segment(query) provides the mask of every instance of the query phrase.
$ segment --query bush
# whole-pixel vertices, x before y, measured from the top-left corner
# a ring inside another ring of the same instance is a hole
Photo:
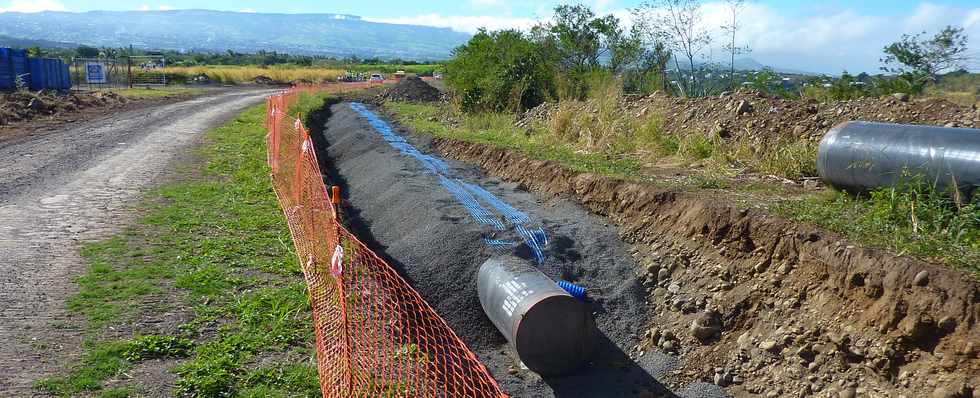
[[[489,32],[481,30],[467,43],[454,50],[454,57],[446,67],[448,85],[455,90],[458,97],[458,106],[465,111],[519,111],[532,108],[555,96],[555,62],[547,59],[546,53],[539,51],[539,46],[519,30],[508,30]]]

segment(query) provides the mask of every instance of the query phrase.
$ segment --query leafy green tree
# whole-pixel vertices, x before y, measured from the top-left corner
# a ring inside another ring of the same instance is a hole
[[[542,50],[538,42],[532,40],[522,32],[515,30],[506,30],[490,32],[481,29],[469,42],[455,49],[453,58],[446,66],[447,84],[455,90],[459,101],[458,106],[465,111],[517,111],[534,107],[555,96],[556,91],[555,82],[557,59],[551,57],[554,53]]]
[[[854,76],[845,71],[844,71],[839,79],[836,79],[832,84],[828,91],[831,99],[839,101],[857,99],[865,96],[865,91],[857,84],[857,81]]]
[[[78,56],[82,58],[94,58],[98,57],[100,52],[97,48],[86,46],[80,46],[74,51]]]
[[[963,29],[947,26],[931,38],[923,38],[924,32],[913,35],[903,35],[900,41],[890,44],[884,48],[885,57],[880,60],[885,64],[881,69],[886,72],[895,73],[903,76],[907,79],[917,82],[921,88],[926,83],[935,82],[942,72],[963,67],[969,57],[966,53],[968,38]]]
[[[611,51],[623,35],[617,18],[612,15],[597,17],[591,9],[584,5],[561,5],[554,9],[555,13],[553,21],[542,27],[554,41],[561,58],[561,65],[565,71],[586,71],[600,66],[600,59]]]
[[[27,55],[30,57],[42,57],[44,56],[44,52],[41,48],[37,46],[33,46],[26,49]]]

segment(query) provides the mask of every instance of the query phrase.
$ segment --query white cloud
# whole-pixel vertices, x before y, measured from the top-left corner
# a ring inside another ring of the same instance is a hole
[[[166,5],[160,5],[159,7],[158,5],[158,10],[163,11],[168,11],[176,9],[172,6]]]
[[[528,29],[536,24],[537,20],[529,18],[519,18],[484,16],[445,16],[438,14],[424,14],[422,15],[401,17],[395,18],[363,18],[367,21],[384,23],[416,25],[450,28],[460,32],[473,33],[482,27],[491,30],[507,29],[509,28]]]
[[[151,9],[150,5],[144,4],[138,8],[138,11],[150,11]]]
[[[245,9],[240,9],[239,12],[244,13],[256,13],[256,10],[251,8],[243,8]]]
[[[16,12],[33,13],[45,11],[65,11],[66,7],[60,2],[53,0],[13,0],[5,7],[0,7],[0,13],[7,12]]]

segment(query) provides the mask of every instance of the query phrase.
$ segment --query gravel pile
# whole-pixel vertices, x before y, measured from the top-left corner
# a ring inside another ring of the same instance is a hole
[[[412,76],[403,79],[393,87],[384,91],[376,98],[377,102],[394,101],[425,102],[439,101],[441,97],[439,90],[433,87],[418,77]]]

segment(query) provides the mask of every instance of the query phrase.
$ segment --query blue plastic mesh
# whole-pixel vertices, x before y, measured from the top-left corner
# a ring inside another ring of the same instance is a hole
[[[438,176],[441,184],[468,212],[479,224],[486,225],[498,231],[504,231],[508,229],[501,219],[481,204],[480,199],[501,214],[503,219],[513,226],[513,231],[529,247],[538,263],[543,263],[545,259],[544,248],[549,243],[544,228],[529,228],[526,224],[531,223],[531,218],[525,213],[505,202],[480,186],[450,177],[450,171],[446,162],[436,157],[422,153],[394,131],[388,124],[360,103],[352,103],[351,108],[367,120],[389,145],[403,154],[417,159],[427,171]],[[484,243],[489,247],[495,249],[510,249],[518,245],[512,240],[484,237]]]

